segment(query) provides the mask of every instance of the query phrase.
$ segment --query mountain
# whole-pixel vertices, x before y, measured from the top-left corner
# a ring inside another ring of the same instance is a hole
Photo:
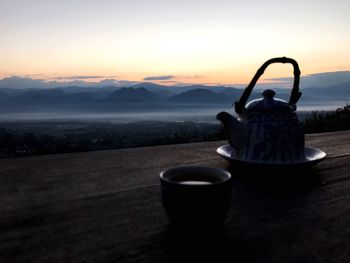
[[[148,82],[144,82],[132,86],[132,88],[143,88],[151,92],[157,93],[165,98],[169,97],[177,93],[172,88],[172,87],[156,84]]]
[[[229,106],[240,98],[243,92],[243,89],[219,86],[192,85],[188,86],[166,86],[146,82],[128,87],[107,86],[101,87],[91,87],[71,86],[56,88],[36,88],[31,89],[25,88],[19,89],[4,87],[0,88],[0,113],[4,114],[11,113],[51,112],[55,113],[64,112],[94,113],[99,112],[140,112],[154,110],[154,111],[171,112],[171,109],[197,106],[198,104],[224,107]],[[301,89],[303,94],[299,102],[300,105],[344,105],[350,102],[350,81],[326,87],[310,87]],[[275,88],[277,98],[289,100],[291,89]],[[254,89],[248,101],[257,98],[261,98],[262,89]],[[12,78],[5,81],[2,84],[17,80]]]
[[[221,89],[220,93],[224,94],[232,100],[232,101],[235,100],[240,99],[238,98],[242,95],[243,91],[242,89],[232,88],[226,88],[222,90]]]
[[[31,89],[29,90],[19,94],[13,98],[14,102],[18,104],[24,103],[25,104],[46,104],[48,105],[52,103],[57,103],[66,93],[60,89]]]
[[[111,93],[105,100],[110,101],[122,103],[129,103],[127,102],[133,103],[137,102],[138,103],[147,103],[147,102],[151,103],[155,102],[160,101],[162,97],[158,94],[147,90],[148,89],[146,89],[142,87],[140,88],[122,88],[118,90]]]
[[[57,89],[59,89],[67,93],[77,93],[81,92],[98,93],[109,93],[116,90],[120,89],[120,87],[112,86],[95,87],[91,87],[73,86],[69,86],[65,87],[57,87]]]
[[[87,92],[77,92],[79,93],[67,94],[66,94],[60,98],[62,103],[67,104],[89,103],[98,101],[99,99],[99,97],[97,93]]]
[[[227,90],[235,89],[236,88],[231,88],[223,86],[214,86],[200,85],[196,84],[198,85],[193,85],[185,86],[188,90],[201,89],[207,89],[217,93],[223,93]]]
[[[175,95],[169,98],[168,101],[172,103],[187,104],[202,104],[200,103],[209,104],[215,104],[226,103],[230,101],[230,98],[224,94],[211,91],[207,89],[195,89],[176,95]]]
[[[345,83],[341,83],[327,87],[312,87],[304,88],[302,91],[305,96],[312,97],[316,99],[325,100],[346,100],[350,101],[350,82],[343,82]]]

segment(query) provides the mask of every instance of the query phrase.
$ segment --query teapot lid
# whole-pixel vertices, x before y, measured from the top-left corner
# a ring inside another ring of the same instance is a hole
[[[286,112],[290,112],[293,110],[287,102],[281,99],[275,98],[274,99],[275,91],[270,89],[265,89],[262,93],[263,98],[253,100],[249,102],[246,106],[246,108],[247,112],[251,113],[255,112],[259,113],[282,112],[280,111]]]

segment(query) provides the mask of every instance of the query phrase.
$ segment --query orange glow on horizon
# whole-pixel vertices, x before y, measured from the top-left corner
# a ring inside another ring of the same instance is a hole
[[[259,67],[260,67],[264,61],[259,64],[242,66],[242,68],[231,69],[224,69],[221,71],[204,72],[197,74],[186,74],[185,72],[181,72],[178,74],[171,74],[167,72],[163,74],[159,74],[152,72],[132,73],[116,74],[111,70],[106,72],[99,70],[94,71],[90,70],[78,74],[74,71],[70,72],[66,71],[62,74],[56,72],[40,73],[25,71],[13,73],[6,72],[4,71],[0,72],[0,79],[13,76],[25,77],[47,81],[55,81],[62,82],[75,81],[79,80],[92,83],[102,81],[106,79],[111,79],[138,82],[151,82],[167,86],[178,85],[189,85],[202,84],[211,86],[218,85],[227,85],[231,86],[238,85],[248,85]],[[289,65],[275,64],[277,65],[271,65],[265,72],[258,83],[273,83],[275,78],[293,77],[293,68]],[[301,63],[299,63],[303,76],[316,73],[336,71],[344,71],[344,68],[340,67],[340,68],[323,69],[317,66],[318,65],[309,67],[311,69],[315,68],[315,71],[309,71],[305,72],[304,68]],[[144,78],[151,76],[161,76],[165,75],[174,76],[170,79],[162,80],[145,80]],[[85,76],[81,78],[75,76]]]
[[[231,1],[227,0],[207,1],[168,1],[151,0],[152,4],[146,1],[106,1],[102,4],[95,1],[76,0],[46,1],[22,1],[0,0],[1,33],[0,50],[1,55],[0,68],[0,78],[11,76],[31,76],[48,80],[56,78],[60,81],[69,76],[96,76],[85,80],[91,82],[112,77],[116,79],[141,82],[149,76],[176,76],[168,81],[153,81],[159,83],[215,84],[231,85],[249,83],[258,68],[267,60],[274,57],[287,56],[298,61],[303,75],[315,73],[350,70],[349,31],[350,17],[348,13],[350,2],[343,0],[309,2],[305,1],[256,1],[253,6],[249,1]],[[275,65],[268,69],[260,83],[275,78],[292,76],[292,71],[289,65]]]

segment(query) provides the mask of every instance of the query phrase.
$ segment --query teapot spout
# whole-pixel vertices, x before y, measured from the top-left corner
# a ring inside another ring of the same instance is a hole
[[[226,112],[221,112],[217,114],[216,118],[221,121],[224,127],[225,133],[229,143],[237,152],[238,156],[240,156],[243,151],[246,139],[246,129],[244,124],[234,117],[228,113]]]

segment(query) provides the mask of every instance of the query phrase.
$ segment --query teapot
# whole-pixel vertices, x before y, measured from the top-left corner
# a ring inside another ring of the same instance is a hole
[[[226,112],[221,112],[217,114],[216,118],[222,122],[230,146],[235,150],[237,158],[245,161],[276,164],[282,164],[300,162],[305,161],[304,146],[304,132],[303,127],[296,114],[296,105],[302,94],[299,90],[300,70],[297,62],[293,59],[285,57],[278,57],[266,61],[259,69],[249,84],[244,91],[239,100],[234,103],[238,119]],[[253,100],[246,104],[249,97],[258,79],[263,75],[266,68],[273,63],[289,63],[293,65],[294,71],[294,82],[291,94],[288,102],[274,97],[275,91],[268,89],[262,92],[263,98]]]

